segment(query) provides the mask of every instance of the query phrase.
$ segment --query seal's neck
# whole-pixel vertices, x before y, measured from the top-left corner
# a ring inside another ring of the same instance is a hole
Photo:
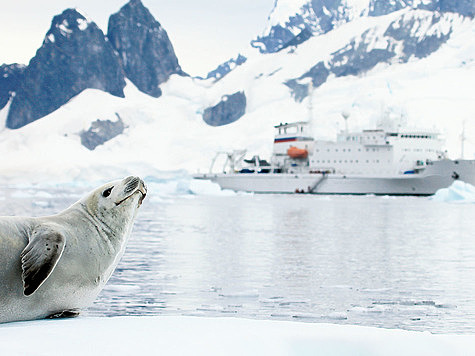
[[[123,241],[125,237],[122,231],[113,228],[108,224],[104,221],[96,214],[90,212],[85,204],[79,203],[74,210],[85,220],[86,220],[97,233],[99,239],[108,254],[115,255],[122,249]]]

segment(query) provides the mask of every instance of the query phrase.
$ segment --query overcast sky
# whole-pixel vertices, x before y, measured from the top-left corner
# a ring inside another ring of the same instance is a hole
[[[224,61],[237,55],[239,51],[247,46],[251,40],[261,33],[265,27],[267,18],[273,6],[274,0],[142,0],[143,4],[149,9],[154,17],[160,22],[167,32],[183,69],[191,75],[203,75]],[[41,44],[54,15],[61,13],[64,9],[73,7],[81,9],[85,13],[106,33],[108,17],[119,10],[128,0],[46,0],[42,1],[32,0],[1,0],[0,13],[0,64],[17,62],[27,64]]]

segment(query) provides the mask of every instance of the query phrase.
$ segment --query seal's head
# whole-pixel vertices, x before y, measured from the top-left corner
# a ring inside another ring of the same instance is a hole
[[[132,222],[136,215],[137,211],[146,195],[147,191],[145,184],[139,177],[131,176],[126,178],[108,183],[98,188],[84,198],[81,202],[90,214],[96,217],[102,222],[111,227],[126,224]]]

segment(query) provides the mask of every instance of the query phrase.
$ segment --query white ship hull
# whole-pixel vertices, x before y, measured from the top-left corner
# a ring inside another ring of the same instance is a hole
[[[409,174],[390,176],[325,174],[317,173],[299,173],[295,174],[285,173],[251,173],[211,174],[195,175],[196,179],[208,179],[220,185],[222,189],[260,193],[301,193],[324,194],[366,194],[389,195],[432,195],[439,189],[450,186],[456,179],[475,185],[475,160],[461,160],[457,161],[447,160],[437,161],[426,167],[422,173]]]

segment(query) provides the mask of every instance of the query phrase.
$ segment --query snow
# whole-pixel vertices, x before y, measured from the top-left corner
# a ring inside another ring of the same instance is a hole
[[[83,30],[87,29],[89,23],[88,22],[86,19],[78,18],[77,21],[78,27],[81,31],[85,31]]]
[[[65,18],[62,23],[56,26],[59,27],[60,31],[63,36],[67,36],[73,32],[69,27],[69,24],[67,20]]]
[[[206,172],[216,152],[247,148],[249,157],[255,154],[267,159],[271,152],[275,125],[281,122],[290,122],[309,118],[308,99],[296,103],[284,81],[299,77],[317,63],[329,59],[330,55],[370,28],[376,34],[400,18],[407,18],[407,11],[400,11],[386,16],[360,18],[343,25],[323,36],[314,37],[296,48],[265,55],[252,50],[243,54],[249,59],[217,82],[173,75],[161,88],[164,94],[159,98],[153,98],[141,92],[128,80],[123,99],[95,89],[85,90],[53,113],[18,130],[0,129],[0,152],[7,152],[8,158],[2,161],[2,182],[26,183],[110,180],[132,174],[161,178],[165,171],[174,172],[181,171],[185,181],[191,181],[189,174],[199,171]],[[344,110],[350,113],[348,123],[351,130],[360,130],[374,127],[384,112],[406,113],[408,126],[439,130],[447,139],[447,147],[450,158],[459,158],[462,123],[466,121],[465,132],[467,139],[465,145],[466,159],[475,157],[475,125],[471,119],[475,110],[475,77],[474,62],[475,44],[472,39],[475,31],[474,20],[447,13],[436,26],[445,34],[444,22],[453,23],[454,28],[449,41],[429,57],[404,64],[381,64],[362,76],[330,77],[325,84],[315,89],[311,99],[314,137],[334,140],[337,132],[344,124],[341,114]],[[245,91],[247,102],[246,114],[234,123],[219,127],[209,127],[202,119],[203,110],[219,102],[223,97],[239,91]],[[91,127],[91,123],[99,119],[115,121],[118,113],[126,128],[123,134],[90,151],[81,145],[79,134]],[[169,182],[162,185],[163,191],[195,190],[199,193],[216,194],[217,187],[173,183]],[[370,48],[383,48],[387,43],[375,37],[370,42]],[[431,13],[426,11],[414,11],[415,17],[427,19]],[[0,123],[5,122],[9,104],[0,111]],[[305,2],[292,3],[298,7]]]
[[[466,355],[475,353],[475,335],[436,335],[425,333],[356,326],[261,320],[253,320],[233,318],[211,318],[176,316],[158,316],[154,317],[79,318],[66,320],[47,320],[4,324],[0,325],[0,343],[3,354],[11,356],[24,355],[111,355],[115,356],[156,354],[171,355],[349,355],[434,355]]]
[[[274,26],[280,25],[285,28],[285,24],[289,19],[289,17],[299,13],[302,11],[302,7],[310,1],[306,0],[276,0],[274,7],[269,15],[268,20],[267,28],[263,33],[268,33],[270,29]]]
[[[472,185],[459,180],[453,182],[452,185],[447,188],[439,189],[432,198],[435,201],[444,202],[467,203],[475,203],[475,187]]]
[[[306,18],[309,23],[315,22],[313,11],[309,10],[313,6],[311,0],[276,0],[274,7],[269,15],[267,25],[263,33],[263,37],[271,31],[272,27],[280,25],[281,27],[286,28],[295,34],[297,34],[303,29],[299,26],[296,28],[286,26],[290,23],[290,19],[296,15],[300,14],[304,18]],[[356,19],[364,14],[365,10],[369,7],[369,0],[343,0],[338,10],[338,12],[346,15],[350,21]],[[331,17],[331,11],[326,6],[322,6],[322,10],[327,16]],[[335,24],[337,26],[344,23],[347,20],[343,20]]]
[[[85,20],[88,24],[93,22],[87,13],[82,10],[79,8],[75,7],[74,10],[80,14],[80,15],[84,17]],[[78,18],[78,24],[80,23]]]

